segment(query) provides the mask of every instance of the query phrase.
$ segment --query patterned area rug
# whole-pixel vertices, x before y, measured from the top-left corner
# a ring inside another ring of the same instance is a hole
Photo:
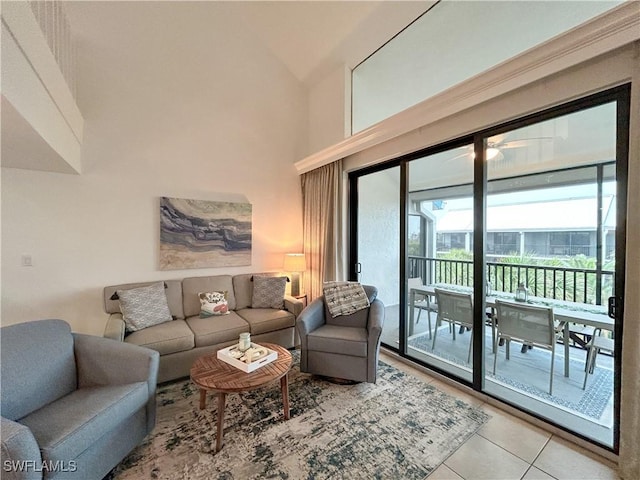
[[[504,347],[500,347],[496,375],[492,375],[493,355],[487,346],[487,376],[513,388],[550,403],[581,414],[593,420],[600,419],[609,403],[613,393],[613,370],[596,366],[594,373],[589,375],[586,389],[582,390],[584,375],[584,363],[570,358],[570,377],[563,377],[564,359],[562,355],[562,345],[557,346],[554,367],[553,395],[548,394],[550,359],[550,351],[538,348],[530,349],[524,354],[520,352],[520,344],[514,342],[511,348],[511,359],[506,361]],[[447,342],[450,336],[444,327],[434,350],[436,355],[460,366],[469,367],[466,362],[468,345],[470,335],[466,335],[460,342]],[[426,333],[410,339],[409,346],[426,353],[431,353],[431,341]]]
[[[380,363],[377,384],[336,385],[314,376],[299,373],[298,352],[294,352],[294,366],[289,376],[291,419],[283,422],[279,383],[252,392],[228,395],[225,416],[224,447],[215,455],[216,403],[214,396],[208,396],[207,409],[199,410],[199,393],[189,380],[159,386],[157,422],[154,432],[109,475],[114,479],[251,479],[274,478],[300,479],[355,478],[386,478],[423,479],[441,463],[489,419],[486,413],[384,363]]]

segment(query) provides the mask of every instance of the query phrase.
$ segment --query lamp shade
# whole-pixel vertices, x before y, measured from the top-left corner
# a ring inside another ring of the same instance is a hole
[[[306,264],[305,255],[301,253],[292,253],[288,254],[285,254],[283,271],[296,272],[302,272],[306,271]]]

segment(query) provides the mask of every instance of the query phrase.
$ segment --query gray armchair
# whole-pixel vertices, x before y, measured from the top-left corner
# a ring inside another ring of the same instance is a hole
[[[376,382],[381,333],[385,316],[383,303],[377,297],[377,287],[363,285],[371,306],[350,315],[339,316],[332,318],[324,301],[324,297],[317,298],[307,306],[297,318],[296,326],[300,339],[301,351],[300,370],[303,372],[353,381],[374,383]]]
[[[8,326],[1,329],[1,455],[3,479],[68,478],[83,479],[102,478],[126,456],[155,426],[155,394],[159,357],[156,351],[100,337],[72,333],[68,324],[61,320],[41,320]]]

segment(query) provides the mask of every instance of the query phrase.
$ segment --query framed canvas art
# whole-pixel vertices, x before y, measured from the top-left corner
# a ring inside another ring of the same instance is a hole
[[[239,266],[251,265],[251,252],[252,232],[251,228],[252,208],[250,203],[223,202],[160,197],[160,270],[167,270],[197,268]]]

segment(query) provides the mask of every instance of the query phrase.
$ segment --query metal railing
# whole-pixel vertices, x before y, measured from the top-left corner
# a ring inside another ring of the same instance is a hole
[[[514,293],[520,283],[524,283],[531,295],[538,297],[598,305],[606,304],[606,299],[614,294],[614,271],[564,267],[554,266],[506,263],[487,261],[487,278],[493,290]],[[409,256],[408,277],[421,277],[424,284],[443,283],[469,287],[473,286],[473,260],[443,259],[427,257]]]

